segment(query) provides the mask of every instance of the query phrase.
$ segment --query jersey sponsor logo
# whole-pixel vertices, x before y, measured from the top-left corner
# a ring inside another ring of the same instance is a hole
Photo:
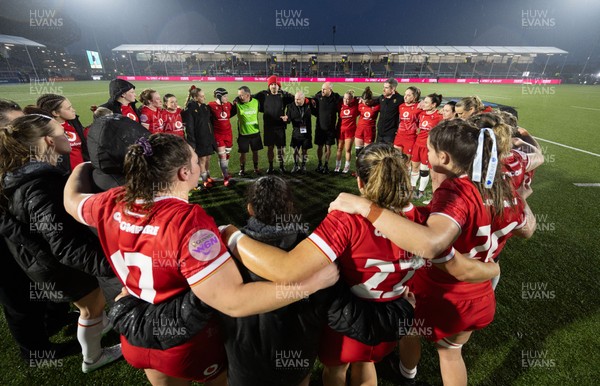
[[[346,116],[350,116],[350,111],[349,109],[345,109],[344,111],[343,109],[343,114]]]
[[[223,110],[220,114],[220,118],[223,119],[227,119],[227,113],[224,111]]]
[[[206,229],[200,229],[192,235],[188,244],[188,250],[193,257],[200,261],[208,261],[217,257],[221,249],[220,238],[211,231]]]
[[[69,142],[75,142],[77,139],[77,135],[73,132],[71,132],[65,131],[65,134]]]
[[[371,117],[371,113],[367,111],[367,112],[364,113],[364,117],[365,119],[369,119]]]
[[[408,118],[410,114],[409,111],[405,111],[405,113],[404,111],[402,115],[403,117],[404,118]]]
[[[122,231],[133,234],[147,234],[151,235],[156,236],[160,227],[158,226],[146,225],[144,226],[132,224],[127,222],[122,219],[122,214],[116,211],[112,218],[119,223],[119,229]]]
[[[215,374],[220,367],[219,364],[213,364],[205,369],[203,372],[205,376],[209,376]]]
[[[127,113],[127,116],[128,118],[137,122],[138,120],[138,119],[136,115],[132,113]]]

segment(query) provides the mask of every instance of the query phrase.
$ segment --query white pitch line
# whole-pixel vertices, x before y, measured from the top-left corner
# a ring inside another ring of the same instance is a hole
[[[559,146],[567,148],[573,150],[588,154],[593,156],[600,157],[600,154],[598,154],[584,150],[573,147],[559,143],[541,138],[539,137],[534,137],[535,139],[553,144]]]
[[[582,187],[600,187],[600,183],[574,183],[575,186]]]
[[[600,109],[596,108],[583,107],[579,106],[569,106],[572,108],[583,109],[587,110],[600,111]]]

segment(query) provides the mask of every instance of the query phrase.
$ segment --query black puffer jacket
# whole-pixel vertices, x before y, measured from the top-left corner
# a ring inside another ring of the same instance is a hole
[[[8,201],[8,212],[3,214],[0,226],[0,233],[14,248],[14,255],[18,263],[31,279],[38,282],[52,281],[57,277],[63,278],[65,268],[72,268],[92,276],[112,277],[114,274],[102,252],[99,240],[87,227],[79,223],[65,211],[63,200],[63,192],[67,177],[66,173],[46,163],[29,163],[18,169],[5,175],[2,181]]]

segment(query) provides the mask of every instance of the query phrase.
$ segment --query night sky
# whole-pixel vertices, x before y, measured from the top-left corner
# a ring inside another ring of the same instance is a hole
[[[569,62],[581,62],[591,55],[593,60],[600,56],[600,0],[536,0],[516,1],[486,0],[408,1],[404,0],[352,1],[347,2],[326,0],[285,1],[177,0],[170,1],[108,0],[102,1],[80,0],[32,0],[0,1],[0,16],[11,20],[30,21],[30,10],[43,9],[57,10],[56,17],[64,17],[64,25],[78,27],[81,32],[78,39],[66,47],[70,50],[96,49],[96,40],[101,51],[106,51],[124,43],[192,44],[333,44],[332,26],[336,26],[335,45],[453,45],[554,46],[570,52]],[[1,33],[11,33],[4,28],[0,27]],[[299,22],[300,26],[283,26]],[[294,16],[288,17],[290,9]]]

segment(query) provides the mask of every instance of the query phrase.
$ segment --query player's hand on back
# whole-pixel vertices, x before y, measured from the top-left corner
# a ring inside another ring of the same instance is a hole
[[[330,204],[328,211],[329,212],[336,210],[351,214],[360,214],[365,217],[368,215],[370,208],[371,203],[368,199],[347,193],[340,193],[336,199],[332,202]]]

